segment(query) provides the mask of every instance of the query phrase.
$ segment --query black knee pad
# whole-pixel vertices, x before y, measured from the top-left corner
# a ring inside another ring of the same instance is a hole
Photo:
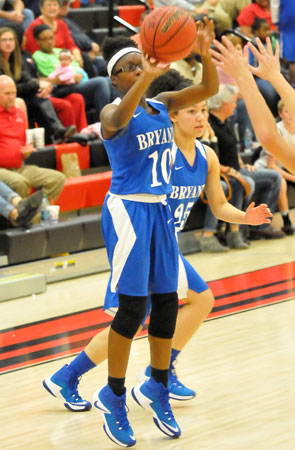
[[[151,299],[152,307],[150,317],[149,330],[149,334],[154,337],[164,338],[167,339],[171,339],[174,333],[178,309],[178,296],[176,292],[171,293],[161,294],[151,294]]]
[[[119,294],[119,308],[111,324],[111,328],[119,334],[127,338],[132,339],[136,333],[144,318],[146,313],[147,303],[147,296],[138,297]]]

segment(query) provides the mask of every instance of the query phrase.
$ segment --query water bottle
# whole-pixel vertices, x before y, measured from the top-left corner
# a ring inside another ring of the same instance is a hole
[[[246,128],[244,135],[244,150],[247,151],[251,150],[252,144],[252,133],[250,129],[248,128]]]
[[[44,194],[43,197],[41,205],[41,224],[43,224],[44,225],[49,223],[49,206],[50,204],[46,194]]]

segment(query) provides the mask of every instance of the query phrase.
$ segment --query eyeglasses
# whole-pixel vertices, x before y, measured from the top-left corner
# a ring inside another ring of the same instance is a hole
[[[4,38],[0,40],[0,41],[5,43],[8,42],[13,42],[16,40],[13,38]]]
[[[122,73],[127,72],[134,72],[139,66],[140,70],[143,70],[143,67],[141,62],[137,64],[135,63],[128,63],[125,65],[120,69],[113,74],[116,75],[117,75],[122,72]]]

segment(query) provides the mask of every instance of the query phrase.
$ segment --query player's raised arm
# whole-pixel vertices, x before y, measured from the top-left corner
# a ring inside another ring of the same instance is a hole
[[[197,28],[196,43],[194,51],[200,55],[201,57],[203,68],[203,74],[201,83],[178,92],[172,92],[160,94],[158,98],[166,103],[169,112],[173,112],[201,102],[214,95],[218,92],[219,84],[217,72],[215,67],[211,60],[211,56],[209,52],[211,42],[214,38],[214,30],[213,21],[206,18],[204,20],[205,24],[199,22],[196,24]]]
[[[210,52],[213,57],[213,62],[236,80],[244,100],[246,104],[247,110],[257,138],[260,143],[264,147],[272,154],[290,171],[295,173],[295,157],[293,148],[282,138],[277,129],[275,120],[258,88],[252,75],[248,67],[248,60],[246,55],[243,56],[238,53],[230,41],[224,36],[221,43],[215,40],[214,43],[218,51],[210,50]]]

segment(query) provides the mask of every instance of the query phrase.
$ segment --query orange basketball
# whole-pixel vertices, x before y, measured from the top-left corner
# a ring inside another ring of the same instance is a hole
[[[169,6],[156,9],[145,17],[140,29],[140,40],[144,51],[150,56],[162,62],[173,62],[184,58],[188,56],[194,48],[196,37],[196,26],[192,17],[183,9],[173,6]]]

